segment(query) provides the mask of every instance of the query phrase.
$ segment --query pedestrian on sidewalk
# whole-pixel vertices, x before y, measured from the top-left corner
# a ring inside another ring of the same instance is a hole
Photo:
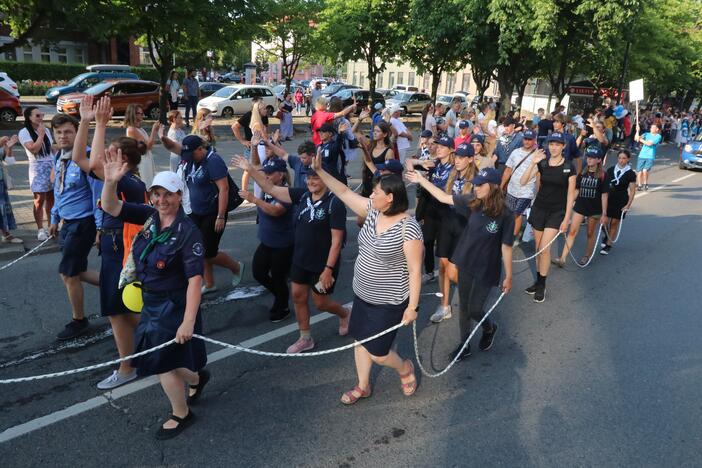
[[[13,237],[10,231],[16,229],[16,222],[13,213],[9,197],[10,181],[9,175],[6,169],[6,157],[12,157],[12,148],[18,141],[17,134],[10,137],[0,137],[0,230],[2,233],[2,242],[6,243],[21,244],[23,240]]]
[[[197,403],[211,375],[205,368],[207,357],[204,341],[191,339],[194,333],[202,334],[202,321],[200,309],[202,277],[204,265],[202,237],[199,230],[185,214],[180,203],[183,186],[181,178],[169,171],[158,173],[149,189],[152,206],[121,201],[117,197],[117,184],[129,173],[128,165],[121,160],[120,153],[109,151],[104,166],[105,181],[101,198],[103,211],[128,223],[141,224],[145,226],[134,240],[131,254],[135,264],[137,281],[141,283],[143,306],[135,337],[135,351],[140,352],[174,339],[176,343],[158,351],[133,359],[132,363],[139,376],[158,375],[162,387],[171,405],[171,414],[156,432],[156,439],[169,439],[178,435],[195,421],[195,416],[188,406]]]
[[[178,74],[176,71],[172,71],[168,82],[169,100],[170,110],[172,111],[178,109],[178,104],[179,98],[178,93],[181,87],[181,85],[178,80]]]
[[[18,134],[19,141],[25,149],[29,162],[29,179],[30,189],[33,194],[33,213],[37,228],[37,239],[44,242],[48,237],[48,232],[44,227],[44,214],[46,214],[47,225],[50,221],[50,215],[54,202],[54,197],[52,189],[53,173],[54,140],[51,131],[45,127],[43,120],[45,115],[35,106],[29,106],[24,109],[24,127]]]
[[[187,72],[187,76],[184,80],[182,85],[183,91],[183,99],[185,103],[185,125],[190,126],[190,118],[191,112],[194,119],[201,93],[198,80],[195,75],[194,69]]]
[[[304,103],[305,98],[303,93],[302,88],[298,87],[294,95],[294,99],[296,108],[296,113],[297,115],[301,115],[302,111],[302,107]]]
[[[167,134],[168,139],[177,143],[181,143],[186,136],[184,129],[183,131],[184,121],[181,112],[178,110],[171,110],[167,115],[167,119],[170,125]],[[180,157],[180,153],[170,152],[169,164],[171,172],[176,172],[181,160]]]
[[[144,120],[144,110],[139,104],[129,104],[125,112],[125,119],[123,125],[126,130],[126,136],[142,142],[146,145],[147,151],[142,157],[139,166],[139,176],[147,187],[152,183],[155,172],[155,166],[152,151],[158,132],[159,122],[155,122],[152,127],[150,135],[141,127]]]
[[[354,298],[349,331],[356,341],[363,340],[402,322],[407,326],[416,320],[420,298],[423,244],[421,228],[415,219],[407,213],[409,203],[406,189],[401,177],[395,174],[377,176],[370,199],[357,194],[324,169],[322,157],[315,158],[314,169],[321,179],[339,199],[365,221],[358,235],[358,255],[355,262],[353,284]],[[341,403],[348,405],[356,403],[359,399],[372,396],[370,376],[373,363],[396,370],[400,378],[402,392],[406,396],[412,396],[417,388],[417,381],[412,361],[403,359],[392,348],[397,330],[354,348],[354,354],[358,384],[341,396]]]
[[[243,156],[235,156],[232,160],[233,165],[247,172],[260,186],[262,190],[283,203],[298,205],[295,217],[295,227],[293,256],[290,274],[294,306],[300,332],[300,338],[287,349],[287,354],[295,354],[313,349],[315,345],[311,332],[309,307],[308,303],[310,294],[317,310],[333,313],[339,317],[339,336],[345,336],[348,332],[350,311],[329,297],[334,291],[341,264],[341,252],[346,232],[346,207],[329,190],[316,171],[310,168],[307,174],[307,188],[291,188],[274,185],[255,167]]]
[[[282,141],[287,141],[292,140],[294,134],[292,114],[293,106],[291,95],[286,92],[282,101],[279,106],[280,124],[280,137]]]
[[[456,211],[468,220],[450,260],[457,266],[458,274],[461,342],[451,355],[452,358],[463,359],[471,355],[470,344],[460,351],[471,332],[472,326],[471,320],[477,324],[485,315],[484,306],[492,287],[500,287],[503,293],[508,293],[512,287],[512,266],[514,217],[512,213],[505,205],[503,192],[500,187],[501,176],[498,170],[490,168],[482,170],[470,181],[474,188],[470,194],[450,194],[440,190],[415,171],[407,174],[407,179],[411,182],[419,183],[442,203],[452,205]],[[498,324],[488,318],[482,324],[482,334],[479,344],[480,351],[487,351],[492,347]],[[500,282],[502,268],[504,268],[504,279]]]
[[[51,212],[51,224],[49,228],[49,234],[60,241],[62,256],[59,266],[59,272],[67,292],[72,311],[72,319],[56,337],[60,340],[72,339],[86,332],[89,327],[89,322],[84,313],[84,294],[82,282],[99,286],[99,277],[96,271],[88,270],[88,256],[96,240],[96,220],[98,215],[95,204],[93,192],[94,179],[88,178],[88,173],[72,160],[72,154],[79,124],[75,118],[64,114],[57,114],[52,119],[51,124],[60,153],[56,159],[54,189],[55,203]]]

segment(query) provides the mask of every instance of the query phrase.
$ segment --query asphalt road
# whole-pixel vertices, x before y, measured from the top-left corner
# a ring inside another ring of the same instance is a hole
[[[702,174],[677,170],[674,150],[665,146],[651,179],[652,191],[638,195],[620,240],[608,257],[597,256],[584,271],[571,264],[549,276],[546,303],[536,304],[521,291],[533,281],[533,263],[516,265],[514,288],[494,313],[500,327],[493,350],[478,352],[439,379],[421,377],[418,392],[408,399],[401,394],[398,377],[387,370],[374,370],[374,396],[348,408],[339,403],[340,394],[356,384],[351,351],[317,358],[268,358],[232,353],[210,345],[212,380],[195,412],[200,420],[178,439],[157,443],[152,435],[168,412],[167,401],[152,378],[136,382],[110,394],[97,391],[94,385],[110,372],[106,369],[62,378],[2,386],[0,396],[0,458],[5,466],[338,466],[697,466],[702,445],[702,354],[698,342],[702,330],[697,287],[699,276]],[[70,315],[65,292],[56,272],[59,254],[30,257],[0,275],[0,379],[58,371],[114,359],[116,353],[104,319],[92,320],[92,335],[62,348],[53,339]],[[223,302],[230,274],[218,270],[219,291],[203,309],[206,335],[231,343],[246,342],[263,350],[282,351],[298,337],[293,319],[270,325],[266,313],[272,299],[268,294]],[[438,371],[448,363],[448,354],[458,343],[457,317],[436,326],[427,322],[439,299],[430,295],[423,296],[418,324],[420,353],[426,366]],[[242,216],[230,221],[221,246],[233,256],[248,262],[256,245],[254,217]],[[349,302],[357,229],[351,219],[341,274],[334,298]],[[320,350],[350,343],[350,339],[336,336],[337,320],[321,314],[312,329]],[[400,331],[396,344],[402,356],[413,357],[411,329]],[[86,289],[87,313],[97,314],[97,291]],[[515,259],[533,253],[531,244],[516,248]],[[242,286],[256,287],[248,269]],[[229,142],[220,148],[228,156],[236,148]],[[579,255],[584,243],[582,232],[574,248]],[[166,154],[158,151],[157,163],[166,166]],[[422,292],[436,292],[437,283],[428,283]],[[97,267],[99,259],[92,254],[91,265]]]

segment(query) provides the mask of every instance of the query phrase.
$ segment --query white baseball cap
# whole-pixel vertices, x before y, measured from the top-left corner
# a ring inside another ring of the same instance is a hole
[[[171,171],[164,171],[157,173],[149,187],[149,191],[155,187],[162,187],[170,192],[175,193],[179,191],[183,192],[184,188],[184,184],[182,179],[175,173]]]
[[[394,105],[390,107],[390,113],[393,114],[396,112],[400,112],[401,110],[400,106],[396,105]]]

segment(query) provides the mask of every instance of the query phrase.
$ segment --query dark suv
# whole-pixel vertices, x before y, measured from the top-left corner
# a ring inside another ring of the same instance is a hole
[[[354,102],[354,97],[357,105],[356,114],[360,114],[363,109],[378,102],[385,106],[385,99],[381,93],[375,92],[372,101],[370,98],[370,91],[361,89],[344,89],[331,96],[331,98],[339,98],[342,100],[344,107],[351,106]]]

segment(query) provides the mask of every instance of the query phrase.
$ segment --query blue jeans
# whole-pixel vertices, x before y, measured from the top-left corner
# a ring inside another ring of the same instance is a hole
[[[197,104],[199,100],[197,96],[189,96],[185,103],[185,120],[187,124],[189,121],[190,111],[192,108],[192,115],[194,120],[197,110]]]

